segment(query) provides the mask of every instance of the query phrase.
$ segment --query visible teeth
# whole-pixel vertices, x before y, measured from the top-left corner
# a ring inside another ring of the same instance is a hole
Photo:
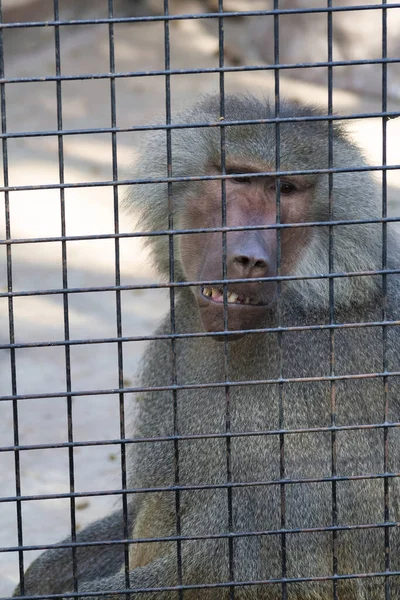
[[[241,296],[237,293],[227,291],[227,302],[231,304],[235,303],[238,304],[247,304],[245,305],[254,304],[259,304],[248,297]],[[211,298],[215,301],[221,303],[223,302],[223,293],[217,289],[213,287],[204,286],[202,289],[202,292],[204,296]]]
[[[228,303],[235,303],[239,297],[238,294],[237,294],[233,292],[228,292],[227,297],[227,298]]]

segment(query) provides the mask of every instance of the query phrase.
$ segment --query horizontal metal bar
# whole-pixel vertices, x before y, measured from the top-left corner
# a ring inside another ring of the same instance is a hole
[[[157,178],[114,180],[77,182],[73,183],[14,186],[0,186],[0,192],[28,191],[35,190],[64,189],[72,189],[102,187],[110,187],[134,185],[142,185],[164,183],[177,183],[228,179],[239,178],[239,174],[224,174],[224,175],[168,177]],[[400,169],[400,164],[394,164],[392,165],[366,166],[356,167],[296,170],[289,170],[269,171],[254,173],[241,173],[240,177],[252,178],[261,177],[279,177],[297,175],[308,175],[331,174],[361,172],[375,172],[380,171],[385,172]]]
[[[121,594],[156,593],[168,591],[174,592],[192,590],[223,589],[229,587],[237,587],[261,585],[269,585],[318,582],[327,582],[366,579],[381,577],[388,578],[392,576],[400,576],[400,571],[390,570],[380,572],[332,575],[309,577],[287,578],[279,578],[260,580],[229,581],[224,583],[202,584],[185,585],[145,588],[100,591],[92,592],[75,592],[59,594],[47,594],[44,596],[31,596],[27,595],[21,596],[14,596],[15,600],[52,600],[74,598],[79,599],[94,596],[107,596]]]
[[[189,333],[183,333],[159,334],[136,336],[126,336],[107,338],[90,338],[66,340],[29,342],[1,343],[0,350],[31,348],[57,347],[103,344],[120,343],[145,342],[155,340],[162,340],[181,339],[205,337],[212,337],[216,334],[212,332],[191,332]],[[296,326],[285,326],[246,330],[235,330],[232,335],[239,333],[248,334],[282,333],[291,332],[335,330],[367,328],[372,327],[387,327],[400,326],[400,320],[386,320],[384,321],[371,321],[348,323],[342,323]],[[219,335],[226,335],[223,331]]]
[[[204,128],[221,128],[248,125],[264,124],[310,122],[330,122],[376,118],[385,118],[388,120],[397,119],[400,115],[400,111],[387,111],[383,112],[352,113],[344,115],[319,115],[296,117],[282,117],[259,119],[233,120],[226,120],[215,122],[206,122],[184,123],[138,125],[127,127],[107,127],[51,130],[12,132],[8,132],[0,133],[0,139],[4,139],[59,136],[89,135],[96,134],[119,133],[126,133],[144,131],[159,131]]]
[[[363,373],[340,375],[335,375],[308,377],[289,377],[285,378],[281,377],[274,379],[232,381],[228,380],[223,382],[212,382],[193,384],[179,384],[160,386],[144,386],[101,389],[96,390],[94,389],[75,391],[67,391],[44,393],[16,394],[0,396],[0,402],[14,400],[21,400],[70,397],[124,394],[150,392],[155,392],[220,388],[245,386],[246,385],[279,385],[291,383],[306,383],[361,380],[376,379],[400,376],[400,371],[382,371],[384,372]],[[227,335],[226,332],[221,335]]]
[[[123,239],[138,238],[160,236],[183,235],[203,233],[215,233],[224,232],[247,231],[277,230],[314,227],[331,227],[352,225],[371,224],[396,223],[400,222],[400,215],[393,217],[386,217],[366,219],[356,219],[324,221],[317,221],[294,223],[271,223],[263,225],[251,225],[228,227],[211,227],[180,229],[171,229],[155,231],[144,231],[124,233],[116,233],[61,236],[26,238],[18,238],[0,239],[0,245],[46,243],[51,242],[80,241],[114,239]]]
[[[55,75],[31,77],[5,78],[0,78],[0,84],[37,83],[64,81],[95,80],[132,78],[143,77],[172,76],[199,74],[226,73],[254,72],[263,71],[280,71],[297,69],[320,68],[328,68],[352,66],[379,65],[396,64],[400,63],[400,57],[390,58],[383,58],[331,61],[306,62],[236,66],[232,66],[184,69],[161,69],[150,71],[135,71],[121,72],[95,73],[75,75]]]
[[[170,536],[146,538],[132,538],[112,540],[81,542],[68,542],[53,544],[28,545],[7,547],[0,547],[0,553],[4,553],[17,552],[21,550],[26,551],[40,551],[48,549],[60,549],[113,546],[128,544],[157,543],[163,542],[168,543],[180,541],[213,540],[222,539],[252,537],[270,536],[286,534],[313,533],[320,533],[338,531],[353,531],[399,527],[400,522],[390,522],[360,524],[354,525],[338,525],[334,526],[285,529],[236,532],[216,534]]]
[[[332,476],[305,478],[283,478],[274,480],[239,482],[229,482],[214,484],[197,484],[162,486],[151,486],[147,487],[89,491],[83,492],[70,492],[54,494],[41,494],[0,497],[0,503],[21,502],[44,500],[94,497],[105,496],[116,496],[135,494],[144,494],[166,492],[174,493],[178,491],[212,490],[257,487],[266,487],[288,485],[307,485],[315,483],[327,483],[338,482],[375,480],[384,479],[396,479],[400,477],[400,472],[393,473],[388,472],[384,473],[376,473],[359,475],[343,476]]]
[[[312,280],[339,279],[349,277],[365,277],[400,274],[400,268],[398,269],[380,269],[368,271],[343,272],[333,273],[326,273],[307,275],[294,275],[265,277],[234,279],[224,279],[197,281],[167,282],[152,284],[136,284],[113,286],[98,286],[74,288],[58,288],[43,290],[0,292],[0,298],[17,297],[38,296],[83,293],[94,293],[116,291],[125,291],[151,289],[162,289],[220,285],[225,285],[239,283],[269,282],[304,281]],[[225,331],[219,332],[212,332],[211,335],[234,335],[238,330],[234,332]],[[242,333],[248,333],[254,330],[240,330]],[[264,331],[262,328],[256,331]]]
[[[30,21],[22,22],[0,23],[0,29],[6,29],[39,27],[75,26],[90,25],[99,25],[147,22],[156,22],[211,19],[232,18],[258,16],[288,15],[305,14],[352,12],[372,10],[379,10],[400,8],[400,3],[385,3],[381,4],[327,7],[305,8],[240,11],[212,12],[193,14],[139,16],[135,17],[116,17],[85,19]]]
[[[165,436],[141,437],[135,437],[124,439],[118,438],[106,440],[93,440],[83,441],[17,445],[5,446],[0,447],[0,452],[30,451],[35,450],[58,449],[76,447],[91,447],[117,445],[118,446],[145,443],[153,443],[195,440],[258,437],[266,437],[282,435],[292,435],[316,433],[328,433],[344,431],[358,431],[388,429],[400,428],[400,422],[385,422],[383,423],[325,426],[302,428],[295,428],[249,431],[193,434],[184,434]]]

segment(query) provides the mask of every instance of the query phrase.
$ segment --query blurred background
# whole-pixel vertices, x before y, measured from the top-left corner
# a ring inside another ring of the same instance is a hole
[[[57,98],[55,81],[20,82],[13,79],[55,76],[55,27],[44,26],[3,29],[7,131],[14,134],[57,130]],[[149,74],[165,69],[163,20],[115,23],[114,27],[115,73],[128,75],[116,78],[116,124],[122,128],[165,121],[165,76]],[[333,68],[333,112],[350,114],[382,111],[382,64],[365,64],[365,60],[382,58],[382,10],[366,10],[374,3],[364,0],[365,10],[332,13],[332,60],[357,62]],[[60,27],[61,74],[70,78],[61,84],[63,130],[111,127],[110,79],[102,78],[73,79],[79,75],[106,74],[110,71],[109,24],[71,24]],[[327,13],[289,14],[279,16],[280,64],[301,63],[305,67],[280,71],[281,95],[327,107],[327,68],[306,67],[307,63],[328,61]],[[183,71],[171,77],[172,115],[203,92],[219,92],[219,73],[184,73],[185,70],[218,68],[218,19],[181,19],[170,23],[171,69]],[[274,64],[274,16],[240,16],[243,10],[273,9],[273,0],[225,0],[223,9],[240,13],[224,20],[226,67]],[[55,135],[10,138],[7,143],[10,186],[35,186],[59,183],[58,139]],[[59,189],[10,191],[11,238],[42,238],[61,235],[60,196]],[[113,180],[111,133],[64,135],[65,183],[101,182]],[[13,291],[62,288],[61,242],[12,245]],[[67,235],[105,234],[114,232],[113,186],[93,186],[65,190]],[[46,342],[64,339],[63,300],[59,294],[14,298],[15,342]],[[41,394],[66,391],[65,349],[61,346],[16,350],[17,393]],[[67,242],[68,287],[115,286],[115,243],[113,239]],[[19,444],[30,445],[67,441],[66,399],[62,397],[18,401]],[[31,449],[20,452],[22,495],[65,493],[69,491],[68,449]],[[94,339],[117,336],[115,292],[69,294],[70,339]],[[117,344],[113,343],[71,346],[71,390],[97,390],[118,388]],[[76,396],[73,401],[74,441],[119,438],[119,395]],[[30,500],[22,503],[24,545],[55,543],[70,533],[70,504],[68,499]],[[119,446],[77,447],[74,452],[76,492],[116,489],[121,486]],[[149,335],[168,308],[167,290],[131,290],[121,292],[123,336]],[[16,494],[14,452],[0,452],[0,549],[18,545],[15,502],[3,501]],[[400,110],[400,9],[387,9],[387,93],[387,111]],[[120,240],[121,285],[157,282],[139,240],[132,238]],[[54,21],[54,0],[2,0],[3,23]],[[373,165],[382,165],[382,118],[349,120],[348,127]],[[260,96],[274,95],[274,71],[257,70],[225,73],[226,91],[249,91]],[[58,0],[60,20],[106,19],[109,14],[109,0]],[[118,179],[129,179],[131,163],[140,158],[137,148],[146,132],[117,133]],[[163,0],[114,0],[114,17],[143,17],[163,14]],[[78,529],[109,511],[117,500],[108,496],[77,499],[76,517]],[[0,596],[9,596],[18,581],[18,553],[4,552],[0,554]],[[132,387],[144,343],[123,343],[124,386]],[[218,0],[170,0],[170,15],[218,11]],[[14,417],[11,401],[0,402],[0,449],[14,445]],[[387,123],[387,163],[400,166],[400,118]],[[387,172],[390,217],[400,215],[400,171],[395,169]],[[0,396],[12,395],[10,351],[0,348]],[[326,0],[280,0],[279,9],[326,8]],[[8,299],[0,296],[0,344],[9,344]],[[0,244],[0,293],[7,291],[6,246]],[[132,232],[134,217],[120,214],[120,230]],[[4,197],[0,198],[0,238],[6,238]],[[360,2],[333,0],[333,6],[352,7]],[[24,552],[25,568],[40,552]]]

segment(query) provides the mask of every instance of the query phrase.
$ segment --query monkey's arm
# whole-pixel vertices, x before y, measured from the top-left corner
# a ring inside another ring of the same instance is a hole
[[[162,588],[168,586],[173,586],[177,585],[177,562],[176,555],[172,554],[156,559],[144,567],[137,567],[130,572],[130,589]],[[124,600],[129,596],[125,593],[111,593],[105,596],[103,592],[122,590],[126,590],[126,586],[125,573],[121,571],[120,573],[106,577],[98,578],[91,581],[86,581],[79,586],[79,591],[81,594],[80,600],[85,600],[84,592],[102,592],[101,596],[88,596],[86,600]],[[170,600],[177,597],[177,592],[169,591],[163,592],[153,592],[135,593],[131,598],[147,600]]]
[[[139,590],[149,588],[176,587],[179,582],[176,550],[175,545],[163,555],[156,557],[144,566],[136,567],[129,572],[129,589],[125,578],[124,559],[124,544],[109,545],[77,547],[77,573],[79,600],[126,600],[126,589]],[[31,596],[45,596],[49,594],[64,594],[73,592],[72,554],[71,548],[59,548],[55,547],[41,555],[30,567],[25,575],[24,581],[25,585],[24,594]],[[192,543],[190,558],[185,570],[184,584],[209,583],[228,580],[227,564],[222,541],[219,541],[212,552],[200,543]],[[77,542],[107,541],[124,539],[124,522],[121,510],[89,526],[77,535]],[[147,600],[171,600],[177,598],[177,591],[167,591],[135,593],[131,598]],[[223,587],[218,598],[225,598]],[[20,596],[19,586],[13,596]],[[196,598],[203,597],[196,590]],[[132,532],[131,518],[129,526]],[[85,593],[91,593],[86,598]]]
[[[86,548],[78,554],[78,562],[79,600],[84,600],[86,591],[91,593],[86,600],[124,600],[128,596],[124,592],[127,588],[124,570],[120,570],[123,565],[123,545],[113,548],[109,546]],[[34,562],[28,570],[25,576],[25,595],[40,595],[60,593],[68,593],[73,591],[73,582],[71,562],[71,551],[66,549],[58,550],[54,549],[45,553]],[[144,567],[137,567],[130,572],[129,589],[163,588],[177,585],[177,561],[175,553],[154,560]],[[114,524],[104,522],[116,517],[119,513],[101,521],[97,522],[85,530],[77,540],[81,542],[99,539],[99,526],[114,526]],[[134,598],[138,600],[142,598],[148,600],[170,600],[176,596],[176,592],[170,591],[154,592],[135,593]],[[100,596],[92,596],[93,592],[101,592]],[[18,587],[13,596],[20,595]],[[120,589],[123,593],[117,593]]]
[[[72,553],[72,549],[55,547],[45,552],[36,560],[32,564],[27,571],[24,578],[24,591],[26,595],[40,595],[50,593],[62,593],[68,590],[73,590]],[[85,546],[76,550],[77,560],[77,577],[79,582],[88,581],[102,577],[109,577],[118,572],[124,564],[124,544],[106,545]],[[124,519],[122,509],[90,525],[77,535],[77,542],[87,542],[117,540],[124,539]],[[14,591],[14,596],[20,595],[20,586]],[[131,531],[132,517],[129,517],[128,527]],[[69,537],[61,543],[69,543]]]

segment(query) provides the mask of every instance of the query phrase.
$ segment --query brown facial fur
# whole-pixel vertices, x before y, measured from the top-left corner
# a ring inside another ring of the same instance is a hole
[[[231,231],[226,233],[226,279],[255,279],[256,282],[228,283],[224,301],[208,297],[202,292],[203,286],[193,287],[205,331],[224,331],[224,313],[227,312],[228,330],[260,328],[266,313],[275,303],[277,292],[277,281],[258,281],[259,278],[276,277],[278,273],[278,254],[280,245],[280,274],[290,274],[310,234],[310,228],[281,229],[280,242],[277,228]],[[282,177],[280,181],[280,216],[278,220],[277,181],[273,176],[239,177],[244,173],[266,172],[271,170],[268,165],[241,165],[236,162],[227,165],[226,173],[239,175],[225,180],[226,227],[250,227],[303,222],[308,206],[312,201],[313,187],[304,177]],[[224,279],[223,264],[223,234],[219,232],[183,235],[180,242],[181,258],[187,279],[191,281],[216,281]],[[222,228],[222,185],[220,179],[201,182],[201,191],[197,197],[186,203],[183,216],[183,228]],[[239,303],[227,303],[227,295],[233,292],[239,296]],[[205,288],[214,288],[223,295],[223,284],[211,284]],[[250,299],[250,304],[244,304],[246,298]],[[219,175],[215,169],[212,174]]]

